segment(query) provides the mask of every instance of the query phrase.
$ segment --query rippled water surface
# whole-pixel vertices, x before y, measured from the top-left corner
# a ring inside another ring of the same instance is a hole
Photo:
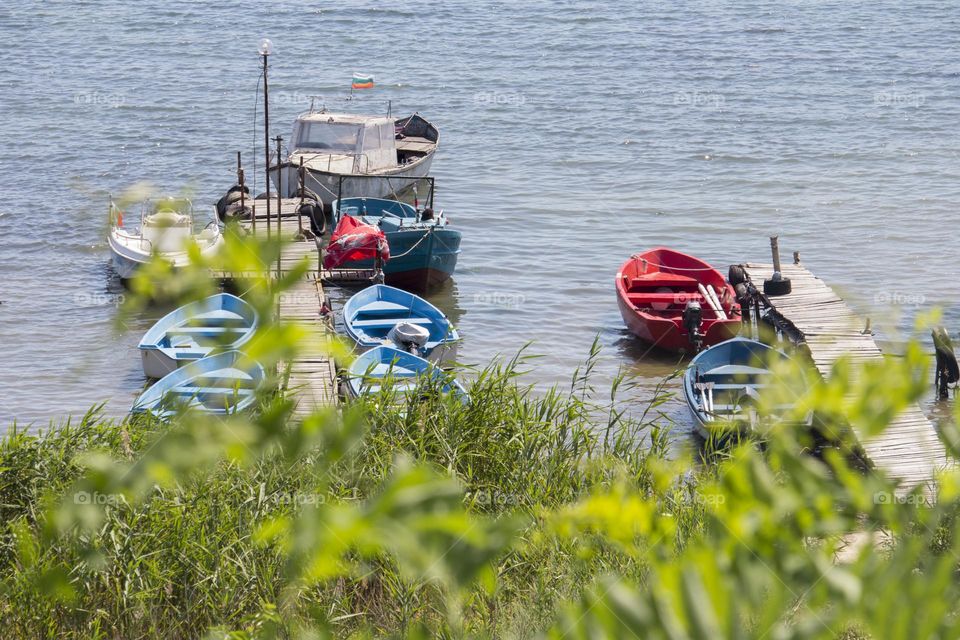
[[[329,107],[382,113],[391,99],[395,114],[419,110],[441,128],[442,144],[434,163],[438,203],[465,234],[456,281],[432,298],[455,319],[464,337],[461,359],[478,364],[535,340],[533,351],[543,354],[531,376],[541,384],[567,380],[597,334],[604,348],[596,382],[601,387],[622,365],[643,377],[638,407],[677,361],[652,357],[624,331],[611,284],[620,261],[646,246],[666,244],[720,264],[768,258],[767,235],[778,233],[787,252],[798,250],[807,266],[850,296],[889,340],[909,329],[918,311],[940,304],[954,333],[960,326],[957,207],[960,197],[959,7],[931,2],[796,0],[763,3],[405,2],[296,3],[280,1],[266,3],[132,2],[22,2],[0,11],[0,314],[0,422],[44,422],[104,400],[110,413],[122,414],[143,383],[135,344],[152,317],[115,327],[119,286],[108,265],[105,225],[107,195],[144,179],[173,194],[189,187],[197,203],[212,203],[232,181],[235,150],[252,158],[258,39],[268,35],[276,46],[271,68],[273,130],[283,136],[312,95],[325,95]],[[374,74],[378,86],[347,106],[340,102],[354,70]],[[668,409],[682,424],[687,418],[676,401]]]

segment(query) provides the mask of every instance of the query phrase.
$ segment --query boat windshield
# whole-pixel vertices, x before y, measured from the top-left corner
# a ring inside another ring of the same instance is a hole
[[[354,124],[322,122],[304,122],[301,126],[297,147],[338,152],[354,153],[357,149],[360,127]]]

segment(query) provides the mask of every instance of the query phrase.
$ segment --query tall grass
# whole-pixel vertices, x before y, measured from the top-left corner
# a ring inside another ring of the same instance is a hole
[[[154,488],[141,504],[129,504],[121,495],[69,493],[90,454],[134,461],[147,453],[167,427],[148,419],[109,421],[92,411],[77,422],[40,435],[11,431],[0,443],[0,514],[5,525],[0,541],[0,576],[4,577],[0,626],[23,638],[55,632],[73,637],[190,637],[199,629],[252,627],[270,622],[269,605],[284,600],[289,569],[279,548],[257,541],[258,526],[322,504],[359,503],[381,491],[401,455],[458,479],[466,509],[491,515],[525,512],[533,524],[543,512],[571,502],[625,474],[642,484],[648,459],[666,451],[665,431],[624,418],[614,395],[605,407],[596,401],[587,377],[579,374],[569,394],[557,388],[535,396],[520,374],[530,359],[521,354],[472,373],[468,401],[439,392],[440,381],[425,381],[419,393],[402,396],[388,383],[379,394],[356,401],[345,419],[366,435],[329,469],[315,463],[322,451],[307,451],[292,459],[279,449],[248,464],[224,462],[166,488]],[[406,580],[387,556],[377,556],[347,578],[298,591],[287,614],[300,614],[304,625],[320,612],[340,634],[365,628],[378,634],[405,629],[413,619],[436,623],[443,618],[442,594],[431,583]],[[467,627],[492,633],[545,627],[558,600],[571,595],[576,585],[611,566],[598,562],[590,570],[572,561],[575,545],[550,544],[517,549],[499,568],[502,584],[494,595],[477,590],[464,614]],[[22,548],[29,529],[44,531],[43,514],[66,491],[68,499],[104,504],[106,517],[94,530],[76,538],[48,533],[51,545],[36,544],[35,554]],[[38,588],[57,584],[57,575],[72,587],[62,600],[38,597]],[[605,429],[599,431],[592,420],[598,414],[610,416]]]

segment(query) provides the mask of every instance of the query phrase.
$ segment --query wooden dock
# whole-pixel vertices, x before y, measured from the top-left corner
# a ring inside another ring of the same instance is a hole
[[[373,274],[364,270],[339,269],[332,272],[321,269],[320,261],[321,251],[328,236],[315,239],[310,231],[310,220],[297,215],[298,199],[281,199],[279,218],[277,214],[277,198],[270,202],[271,218],[266,218],[266,201],[261,199],[248,199],[247,204],[253,207],[253,218],[240,223],[242,227],[260,237],[280,235],[285,241],[277,264],[269,265],[274,275],[279,277],[289,272],[305,258],[310,265],[302,278],[278,297],[277,317],[283,322],[295,322],[309,331],[309,339],[293,361],[281,363],[279,373],[289,394],[297,400],[295,415],[304,416],[319,408],[336,405],[338,398],[336,367],[327,347],[333,335],[333,316],[324,291],[324,281],[366,282]]]
[[[799,264],[783,264],[780,272],[793,283],[790,294],[769,298],[773,306],[768,312],[786,329],[785,333],[794,341],[805,345],[819,373],[825,377],[829,376],[833,363],[844,354],[856,363],[880,358],[882,354],[864,320],[856,315],[847,303],[819,278]],[[947,456],[934,425],[915,403],[899,414],[882,434],[873,438],[860,437],[860,443],[867,458],[878,468],[884,471],[905,490],[924,484],[928,491],[933,489],[932,482],[937,471],[947,466]],[[773,265],[748,263],[744,265],[745,270],[758,289],[762,289],[763,280],[772,277]]]

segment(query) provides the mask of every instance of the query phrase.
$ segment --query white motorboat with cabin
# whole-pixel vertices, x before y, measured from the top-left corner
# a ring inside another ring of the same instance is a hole
[[[184,267],[189,263],[188,248],[192,242],[198,246],[202,256],[217,252],[223,240],[218,221],[214,218],[198,232],[195,227],[192,203],[186,198],[165,198],[155,202],[147,201],[142,203],[137,226],[126,226],[124,218],[125,214],[111,200],[108,242],[111,250],[114,269],[122,279],[131,279],[140,267],[157,256],[171,263],[175,268]]]
[[[439,134],[436,127],[416,113],[404,118],[332,113],[322,110],[301,114],[294,123],[289,153],[286,159],[271,169],[271,178],[282,197],[297,197],[299,188],[299,168],[302,162],[305,172],[305,187],[312,192],[326,205],[339,198],[356,197],[383,198],[398,196],[413,187],[418,179],[428,175],[433,156],[439,144]],[[378,177],[374,180],[364,180],[363,177]]]

